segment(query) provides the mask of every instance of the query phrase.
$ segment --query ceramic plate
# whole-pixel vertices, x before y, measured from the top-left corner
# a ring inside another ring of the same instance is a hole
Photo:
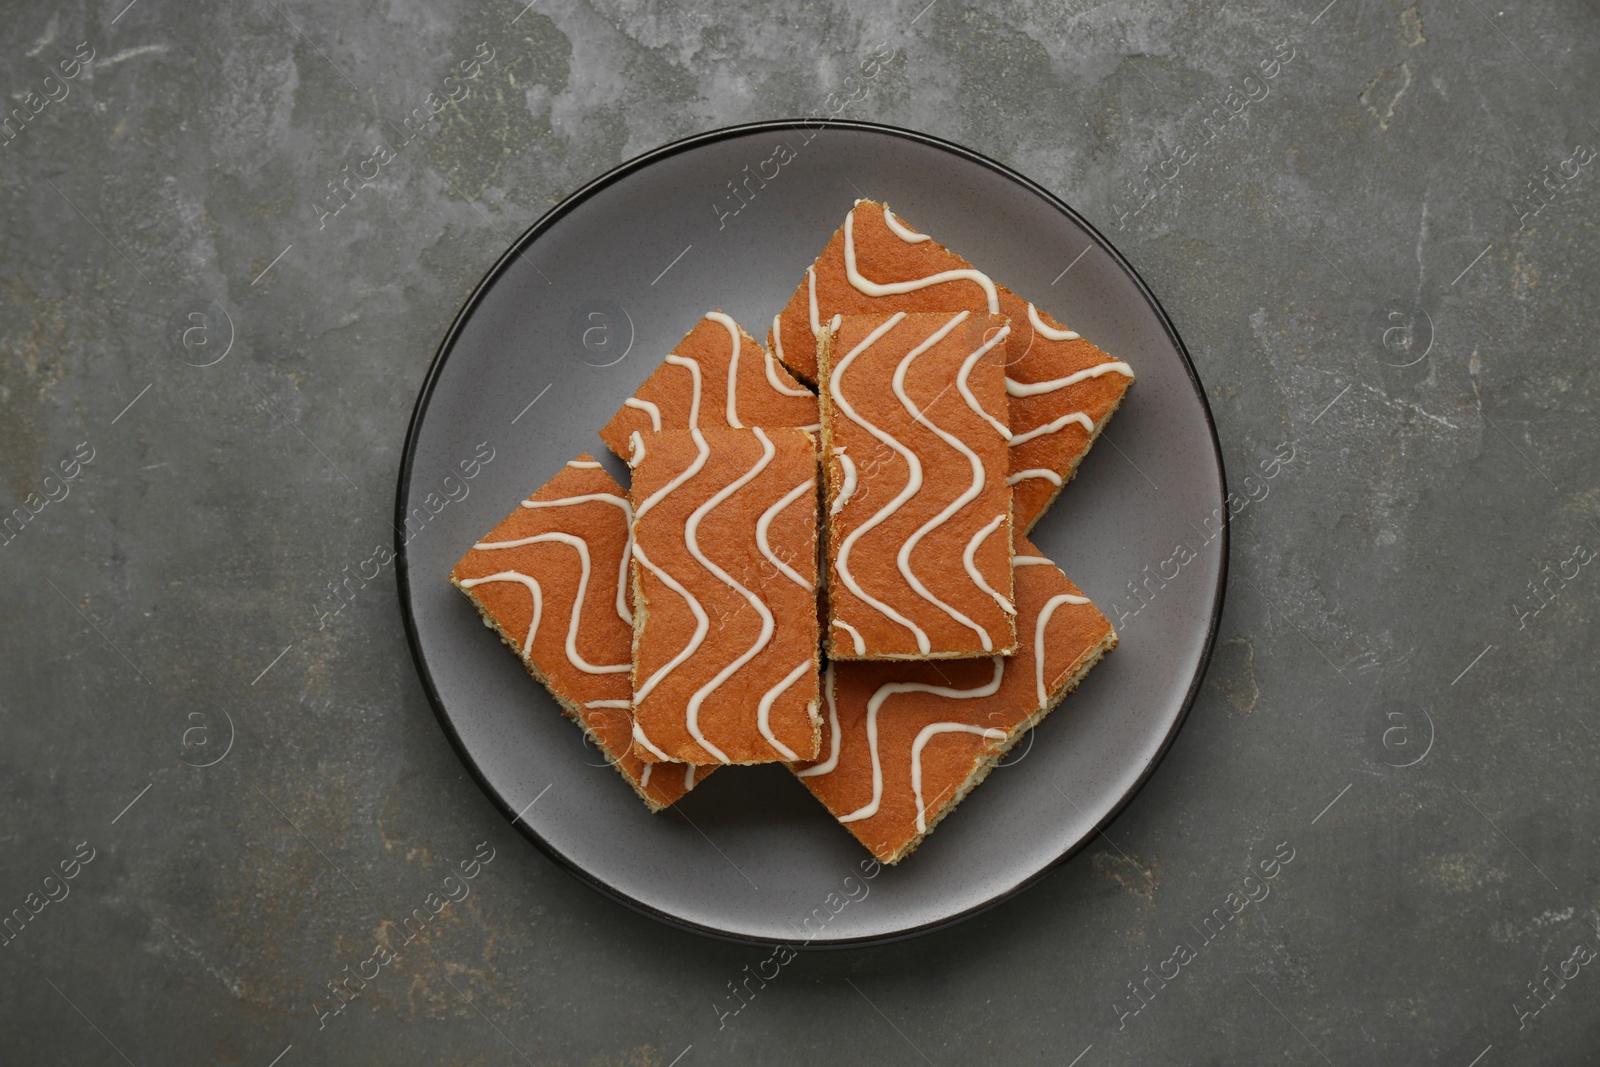
[[[419,674],[447,734],[488,795],[536,846],[597,889],[656,918],[717,937],[839,946],[900,938],[966,918],[1015,894],[1072,855],[1129,801],[1173,739],[1200,684],[1221,608],[1227,557],[1224,471],[1204,393],[1180,340],[1153,294],[1114,248],[1065,204],[1029,180],[971,151],[922,134],[864,123],[779,123],[738,126],[671,144],[616,168],[554,208],[516,241],[473,292],[442,342],[417,401],[400,469],[396,524],[412,532],[397,554],[401,604]],[[626,485],[625,467],[608,455],[595,433],[705,311],[720,307],[763,339],[772,320],[858,196],[886,201],[906,218],[1136,369],[1138,379],[1103,438],[1031,537],[1118,624],[1122,643],[905,862],[875,873],[867,897],[839,908],[848,877],[861,878],[868,854],[782,766],[723,769],[667,813],[652,815],[500,643],[445,576],[468,547],[581,450],[598,454]],[[477,476],[459,479],[463,459]]]

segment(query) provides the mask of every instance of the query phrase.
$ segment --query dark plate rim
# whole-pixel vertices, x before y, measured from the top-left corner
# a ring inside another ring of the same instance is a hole
[[[668,926],[739,944],[768,944],[768,940],[685,920],[631,897],[562,855],[514,812],[468,751],[443,703],[425,660],[412,608],[408,557],[401,537],[419,432],[441,371],[465,325],[502,273],[543,233],[583,201],[622,178],[672,155],[724,139],[764,132],[833,129],[883,134],[923,144],[978,164],[1034,194],[1075,222],[1130,277],[1155,312],[1180,357],[1205,419],[1222,485],[1221,567],[1203,650],[1178,715],[1136,781],[1080,840],[1022,882],[986,900],[945,918],[881,935],[795,943],[795,948],[854,948],[891,943],[949,927],[983,913],[1026,890],[1074,856],[1123,812],[1167,754],[1197,697],[1217,639],[1228,577],[1231,522],[1227,507],[1227,473],[1214,418],[1190,356],[1163,306],[1138,272],[1094,226],[1054,194],[1014,170],[971,149],[933,135],[884,124],[838,119],[787,119],[747,123],[715,129],[657,147],[600,175],[555,205],[523,232],[482,278],[450,324],[431,361],[408,424],[397,486],[395,508],[397,596],[412,658],[433,710],[453,748],[487,797],[521,834],[564,870],[608,898]]]

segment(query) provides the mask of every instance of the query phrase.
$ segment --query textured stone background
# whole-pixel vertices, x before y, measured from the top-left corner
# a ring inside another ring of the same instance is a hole
[[[1580,944],[1599,947],[1592,720],[1600,546],[1593,355],[1599,258],[1595,251],[1600,66],[1593,6],[1387,0],[1181,6],[947,0],[854,11],[842,4],[399,0],[315,6],[306,2],[10,4],[0,20],[8,108],[37,106],[80,41],[95,57],[0,148],[0,505],[36,507],[80,444],[94,459],[0,549],[0,912],[25,906],[47,874],[86,840],[94,860],[0,952],[6,1062],[681,1064],[699,1063],[1441,1064],[1591,1063],[1600,1042],[1600,966],[1554,977]],[[326,628],[316,627],[327,586],[392,538],[387,526],[404,428],[437,337],[507,242],[560,197],[617,163],[663,142],[722,125],[827,107],[826,98],[880,41],[897,51],[847,116],[915,127],[971,145],[1033,177],[1078,207],[1145,275],[1188,340],[1211,400],[1235,483],[1283,441],[1296,450],[1267,495],[1234,521],[1233,570],[1221,640],[1202,698],[1159,772],[1107,835],[1033,890],[974,922],[894,947],[802,956],[719,1029],[716,1005],[767,954],[662,928],[593,894],[525,844],[492,809],[455,758],[425,702],[403,638],[389,570]],[[326,985],[369,953],[381,920],[416,906],[481,840],[497,851],[465,902],[319,1030]],[[320,230],[316,204],[483,42],[496,58],[449,109]],[[1286,841],[1294,856],[1271,888],[1142,1007],[1130,989],[1240,888],[1247,861]],[[1259,97],[1210,138],[1202,121],[1236,89]]]

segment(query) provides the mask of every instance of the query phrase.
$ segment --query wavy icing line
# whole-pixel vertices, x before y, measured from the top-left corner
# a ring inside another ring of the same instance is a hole
[[[914,454],[891,435],[861,417],[843,396],[840,387],[842,376],[853,360],[906,317],[905,312],[897,312],[875,329],[833,368],[828,387],[834,401],[847,416],[875,438],[895,451],[907,462],[909,468],[907,484],[898,495],[849,534],[841,544],[835,565],[847,588],[856,596],[893,621],[909,629],[915,637],[920,652],[926,656],[932,648],[926,633],[912,621],[887,604],[868,595],[849,571],[848,562],[850,551],[858,539],[881,523],[920,491],[922,479],[920,462]]]
[[[854,207],[844,220],[846,277],[856,289],[866,295],[876,297],[905,294],[933,285],[956,280],[970,280],[981,286],[986,293],[990,314],[999,314],[998,293],[992,280],[978,270],[966,268],[943,271],[920,279],[890,283],[877,283],[865,278],[858,270],[853,235],[853,223]],[[820,333],[820,327],[816,315],[814,271],[811,280],[814,331]]]
[[[765,370],[767,379],[773,390],[783,395],[806,398],[815,395],[802,386],[791,386],[786,384],[778,377],[776,363],[783,359],[781,343],[781,316],[774,316],[773,325],[773,339],[777,357],[775,361],[773,352],[765,352]]]
[[[975,565],[975,554],[990,534],[994,532],[1009,516],[1003,513],[998,515],[989,523],[974,534],[963,552],[963,563],[969,575],[977,586],[992,597],[1006,614],[1015,616],[1016,610],[1013,604],[987,583]]]
[[[785,760],[793,762],[800,759],[797,753],[785,745],[775,736],[770,727],[770,712],[772,704],[781,694],[791,688],[800,677],[813,667],[812,661],[808,659],[800,664],[786,677],[766,692],[759,703],[758,712],[758,726],[762,735]]]
[[[624,407],[642,410],[650,417],[653,431],[659,431],[663,428],[659,406],[651,402],[634,397],[630,397],[624,401]]]
[[[834,620],[833,625],[843,628],[852,635],[855,653],[859,656],[864,655],[866,651],[865,641],[863,637],[857,629],[848,623],[842,620]]]
[[[1001,340],[1009,336],[1010,326],[1001,327],[996,337],[973,354],[963,365],[957,377],[957,388],[971,410],[985,420],[1007,440],[1011,440],[1010,429],[983,408],[971,390],[968,379],[971,371],[976,365],[978,358],[991,349]]]
[[[704,318],[722,324],[729,333],[731,345],[731,354],[729,363],[726,404],[726,415],[728,426],[735,428],[745,428],[739,420],[736,411],[737,373],[741,348],[740,332],[736,323],[724,313],[714,311],[706,314]]]
[[[1057,607],[1063,604],[1081,605],[1090,603],[1088,598],[1072,594],[1057,594],[1051,598],[1041,610],[1036,625],[1035,646],[1037,694],[1040,709],[1048,704],[1048,696],[1044,680],[1045,658],[1044,641],[1046,625]]]
[[[888,227],[906,243],[919,243],[931,240],[929,235],[919,233],[910,229],[889,210],[888,206],[884,204],[884,219]]]
[[[649,740],[637,721],[634,721],[632,731],[634,740],[663,761],[672,761],[668,755]]]
[[[646,456],[646,450],[641,433],[636,430],[631,433],[629,438],[630,446],[630,455],[628,461],[630,468],[636,467]]]
[[[579,469],[599,469],[602,465],[597,461],[588,461],[575,459],[567,462],[566,466]]]
[[[627,606],[625,593],[628,582],[627,571],[632,548],[632,526],[633,512],[629,500],[614,494],[594,493],[571,496],[547,501],[528,499],[521,502],[522,507],[532,509],[547,507],[567,506],[588,502],[606,502],[622,508],[628,527],[628,540],[624,550],[619,568],[618,588],[616,598],[616,609],[619,617],[631,627],[633,623],[633,617]]]
[[[1036,383],[1026,383],[1017,381],[1008,377],[1006,381],[1006,390],[1009,397],[1028,397],[1054,391],[1074,385],[1085,380],[1113,372],[1118,373],[1130,378],[1135,378],[1132,369],[1125,361],[1108,361],[1057,379]]]
[[[796,771],[796,776],[802,778],[831,773],[838,765],[841,742],[841,733],[834,693],[834,668],[831,662],[826,668],[824,674],[824,683],[825,697],[828,708],[828,721],[830,725],[830,754],[826,760],[806,769]]]
[[[692,695],[686,707],[686,722],[689,733],[699,745],[720,762],[729,763],[729,757],[703,735],[698,726],[698,712],[705,699],[770,643],[775,627],[774,617],[761,599],[741,584],[703,553],[698,542],[698,526],[707,514],[756,477],[767,467],[775,454],[775,447],[762,429],[756,426],[752,431],[763,445],[763,455],[747,472],[715,493],[692,513],[685,526],[685,541],[695,559],[723,583],[741,595],[761,616],[761,629],[756,641],[749,648]]]
[[[820,336],[822,329],[819,313],[818,301],[816,293],[816,276],[814,266],[807,267],[809,298],[809,323],[814,338]]]
[[[514,582],[522,584],[529,589],[533,600],[533,613],[531,622],[520,653],[525,659],[530,653],[535,634],[542,616],[542,591],[538,582],[530,576],[516,571],[505,571],[479,578],[460,580],[459,585],[464,589],[470,589],[482,584],[496,582]]]
[[[1032,479],[1044,479],[1059,487],[1063,484],[1062,476],[1053,470],[1041,468],[1034,468],[1012,473],[1007,478],[1007,484],[1014,486],[1025,480]]]
[[[587,543],[582,539],[566,533],[552,532],[504,542],[479,542],[473,546],[475,550],[483,551],[509,549],[536,543],[560,543],[569,545],[578,551],[581,563],[581,571],[566,639],[566,650],[569,661],[580,670],[592,674],[620,673],[631,670],[631,664],[595,666],[586,662],[576,649],[576,639],[591,568]]]
[[[969,312],[961,311],[921,343],[910,350],[897,366],[892,382],[893,391],[913,420],[930,430],[948,445],[960,451],[972,470],[972,484],[903,542],[897,554],[897,564],[906,581],[920,597],[942,610],[951,618],[978,634],[984,652],[993,651],[993,642],[988,630],[931,593],[914,573],[910,565],[910,556],[923,537],[947,521],[980,494],[986,482],[982,461],[972,449],[958,437],[935,425],[913,403],[905,391],[905,378],[912,362],[944,338],[959,324],[969,317]],[[1009,328],[1002,328],[995,337],[969,356],[962,368],[964,374],[980,358],[1005,338]],[[980,580],[979,588],[988,588]]]
[[[686,645],[676,656],[661,667],[636,690],[634,697],[635,707],[646,697],[663,678],[697,650],[709,630],[709,619],[698,599],[667,573],[654,565],[647,557],[637,543],[634,547],[634,558],[672,590],[685,600],[696,620],[696,628]]]
[[[1028,431],[1009,437],[1009,447],[1016,447],[1032,439],[1059,431],[1069,424],[1074,423],[1081,425],[1085,432],[1092,435],[1094,431],[1094,424],[1084,412],[1074,412]]]
[[[792,503],[808,491],[815,492],[816,480],[814,476],[796,487],[766,510],[757,522],[756,537],[758,547],[765,557],[782,573],[788,576],[808,592],[815,592],[814,584],[808,581],[775,554],[770,545],[768,538],[768,533],[772,520]]]
[[[1041,565],[1054,566],[1054,562],[1046,557],[1026,555],[1015,555],[1013,558],[1013,567]]]
[[[917,809],[916,828],[918,833],[926,833],[926,806],[923,798],[921,757],[924,746],[936,735],[949,732],[962,732],[979,735],[988,740],[1004,740],[1007,735],[1005,731],[997,728],[987,728],[958,722],[941,722],[927,725],[919,733],[914,741],[911,752],[911,778],[914,797]]]
[[[772,329],[773,353],[769,353],[768,368],[769,381],[773,376],[771,357],[774,353],[778,361],[785,362],[781,337],[781,314],[774,316]]]
[[[1029,321],[1037,333],[1051,340],[1061,341],[1079,339],[1081,335],[1074,331],[1067,329],[1055,329],[1045,324],[1040,317],[1035,306],[1031,301],[1027,303]]]
[[[853,462],[847,454],[845,447],[837,447],[833,450],[840,463],[842,474],[842,485],[830,509],[829,515],[837,515],[853,495],[857,486],[857,471]]]
[[[888,683],[880,687],[869,700],[867,718],[868,744],[872,762],[873,777],[872,798],[868,803],[850,814],[838,817],[839,823],[847,823],[872,817],[879,812],[883,789],[883,777],[878,748],[877,720],[879,709],[889,697],[897,694],[919,692],[954,699],[971,699],[991,696],[999,690],[1004,672],[1005,659],[997,656],[993,658],[994,676],[988,684],[973,689],[963,690],[920,683]]]
[[[821,322],[816,291],[816,278],[814,266],[808,268],[809,304],[809,321],[814,338],[819,337],[823,329]],[[839,329],[842,319],[841,315],[835,314],[830,321],[829,328],[835,332]]]

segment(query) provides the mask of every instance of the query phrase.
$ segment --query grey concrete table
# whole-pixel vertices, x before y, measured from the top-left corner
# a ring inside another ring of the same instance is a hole
[[[760,5],[487,0],[338,5],[98,0],[10,5],[0,29],[9,116],[0,135],[0,509],[0,701],[4,803],[0,811],[0,1060],[10,1063],[501,1064],[920,1063],[1478,1065],[1594,1062],[1600,1044],[1594,698],[1600,494],[1595,448],[1600,49],[1593,5],[1383,0],[1095,4]],[[671,139],[728,123],[822,112],[911,126],[973,146],[1051,187],[1116,241],[1167,305],[1207,384],[1234,484],[1287,454],[1238,510],[1223,635],[1202,696],[1159,773],[1100,841],[1022,897],[956,929],[885,948],[800,956],[765,986],[743,981],[768,952],[676,933],[600,898],[527,845],[490,807],[447,744],[414,677],[383,553],[405,421],[438,336],[495,255],[558,198],[622,160]],[[479,846],[491,860],[426,933],[335,1016],[328,985],[364,968],[380,923],[421,903]],[[1247,863],[1283,858],[1264,900],[1245,897]],[[894,57],[850,97],[844,80],[880,48]],[[378,571],[340,611],[332,583]]]

